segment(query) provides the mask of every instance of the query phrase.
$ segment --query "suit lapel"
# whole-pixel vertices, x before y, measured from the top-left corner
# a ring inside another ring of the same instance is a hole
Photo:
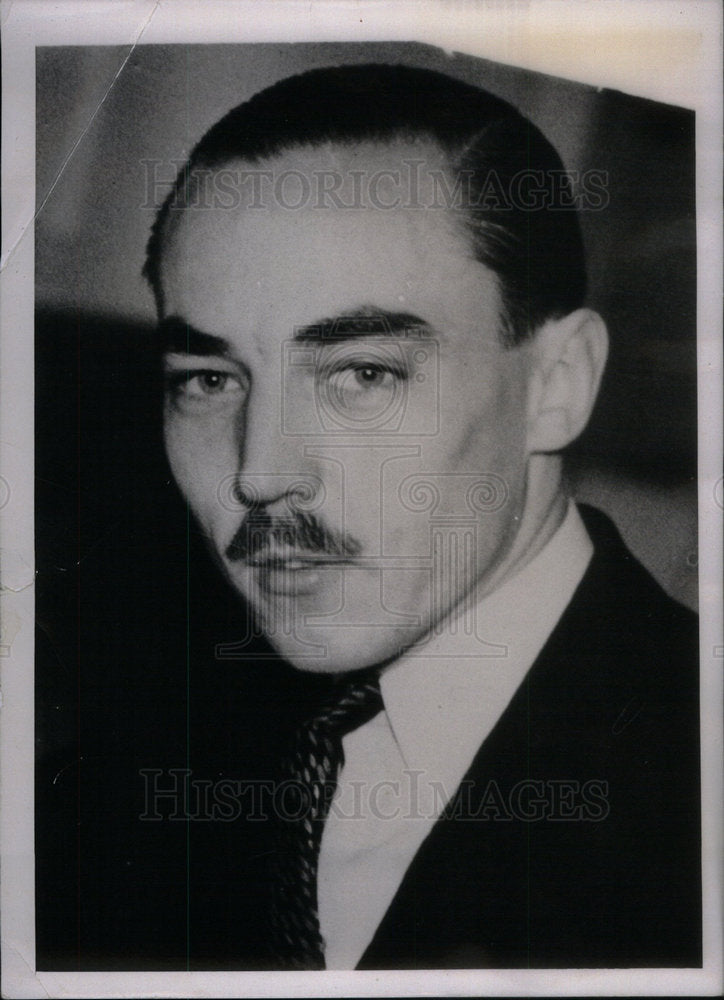
[[[605,780],[610,769],[606,756],[612,725],[636,694],[622,677],[630,673],[618,650],[611,656],[611,637],[627,632],[621,614],[629,595],[612,589],[611,541],[619,571],[630,557],[610,529],[602,540],[570,604],[509,705],[476,756],[457,793],[417,853],[358,968],[453,967],[520,967],[570,962],[556,953],[557,941],[588,937],[575,923],[570,900],[590,887],[589,859],[598,849],[601,823],[536,820],[536,810],[595,810],[595,805],[581,800],[596,794],[586,783]],[[572,886],[567,872],[578,873],[579,887]],[[568,800],[550,805],[557,794]]]

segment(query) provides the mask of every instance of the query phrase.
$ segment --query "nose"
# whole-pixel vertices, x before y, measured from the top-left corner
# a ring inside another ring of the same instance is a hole
[[[269,389],[259,387],[260,391],[250,393],[240,421],[238,441],[239,467],[234,489],[236,499],[244,508],[277,506],[297,510],[310,510],[316,506],[322,492],[322,485],[314,459],[306,458],[302,438],[285,432],[282,426],[280,401]]]

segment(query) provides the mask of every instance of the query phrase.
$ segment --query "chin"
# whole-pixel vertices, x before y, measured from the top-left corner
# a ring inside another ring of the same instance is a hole
[[[276,652],[295,668],[301,671],[322,674],[340,674],[383,665],[400,656],[416,637],[405,634],[407,630],[370,630],[370,634],[365,636],[366,628],[347,629],[344,637],[332,635],[333,629],[323,629],[305,630],[304,634],[269,636],[269,640]]]

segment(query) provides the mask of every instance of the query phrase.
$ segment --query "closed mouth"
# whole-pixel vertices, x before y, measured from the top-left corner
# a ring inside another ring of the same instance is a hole
[[[254,568],[270,571],[287,571],[291,572],[317,568],[327,565],[339,565],[350,562],[348,558],[321,553],[317,554],[308,552],[288,552],[259,552],[245,559],[247,565]]]

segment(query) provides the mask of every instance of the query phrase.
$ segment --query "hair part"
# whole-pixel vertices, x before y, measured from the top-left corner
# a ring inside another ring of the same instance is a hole
[[[558,154],[541,132],[510,104],[484,90],[435,71],[399,65],[367,64],[317,69],[279,81],[230,111],[206,133],[193,150],[158,213],[148,243],[144,274],[152,287],[160,315],[164,307],[160,265],[172,207],[183,207],[190,180],[196,170],[217,169],[235,160],[257,165],[296,148],[329,144],[389,143],[423,138],[434,141],[445,155],[453,180],[465,176],[467,196],[461,211],[476,259],[496,274],[503,305],[503,342],[513,345],[529,338],[546,320],[566,315],[583,305],[586,285],[583,244],[569,182]],[[516,178],[531,170],[556,181],[559,204],[551,207],[523,205],[520,198],[504,202],[485,196],[492,175],[499,190],[509,191]]]

